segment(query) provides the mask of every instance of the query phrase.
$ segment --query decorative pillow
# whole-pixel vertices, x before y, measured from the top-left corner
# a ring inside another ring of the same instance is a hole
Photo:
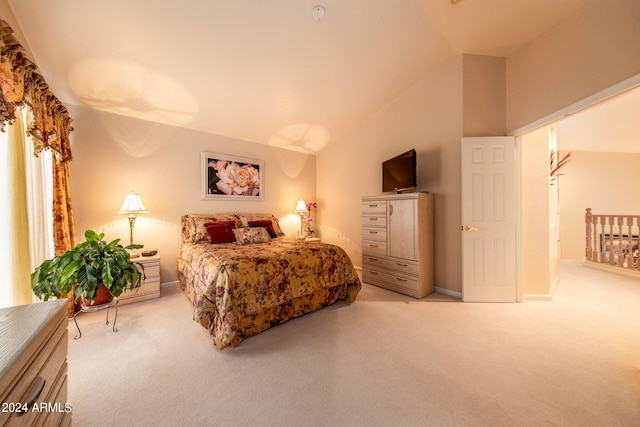
[[[240,245],[248,244],[253,243],[266,243],[271,241],[268,231],[263,227],[250,227],[245,228],[239,228],[232,230],[236,238],[236,242]]]
[[[271,238],[275,238],[278,237],[274,229],[272,220],[268,219],[269,220],[262,220],[248,221],[249,228],[250,227],[261,227],[266,228]]]
[[[217,244],[224,243],[232,243],[236,241],[233,231],[236,227],[236,223],[233,219],[228,221],[210,222],[204,224],[211,241],[211,243]]]
[[[227,214],[189,214],[182,217],[182,238],[184,243],[191,243],[210,242],[210,237],[206,229],[205,224],[210,222],[235,221],[237,228],[240,224],[238,216],[234,214],[229,213]]]
[[[270,214],[261,214],[240,214],[239,217],[240,227],[250,227],[249,222],[254,221],[268,220],[272,221],[272,226],[276,237],[281,237],[285,236],[279,225],[279,220],[274,215]]]

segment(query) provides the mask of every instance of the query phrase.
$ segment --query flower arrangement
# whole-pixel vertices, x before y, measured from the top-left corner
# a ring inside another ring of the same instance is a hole
[[[314,231],[311,227],[311,223],[313,222],[312,213],[312,209],[317,209],[317,203],[315,202],[310,202],[306,204],[306,206],[308,213],[303,215],[302,219],[304,223],[306,226],[307,234],[309,237],[313,235]]]
[[[550,185],[554,185],[557,177],[564,175],[560,173],[560,169],[567,164],[570,160],[571,156],[571,152],[569,152],[562,157],[561,158],[557,151],[553,150],[550,153]]]

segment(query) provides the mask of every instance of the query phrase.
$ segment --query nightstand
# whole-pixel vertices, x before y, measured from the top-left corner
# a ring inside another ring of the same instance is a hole
[[[135,263],[141,263],[144,267],[144,272],[146,277],[143,281],[140,287],[136,290],[128,290],[122,293],[118,298],[120,305],[156,298],[160,297],[160,255],[158,254],[149,257],[141,256],[131,260]]]

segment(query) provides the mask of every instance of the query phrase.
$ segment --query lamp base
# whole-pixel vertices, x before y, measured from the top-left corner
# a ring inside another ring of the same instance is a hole
[[[129,257],[132,258],[136,258],[140,257],[140,253],[135,251],[131,249],[128,249]]]

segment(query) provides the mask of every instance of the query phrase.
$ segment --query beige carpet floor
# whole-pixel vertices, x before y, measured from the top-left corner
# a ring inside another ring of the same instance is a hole
[[[213,346],[207,331],[192,320],[190,304],[178,288],[163,288],[162,298],[120,307],[116,333],[104,324],[105,312],[83,313],[77,318],[84,335],[74,342],[75,324],[69,323],[68,400],[73,406],[73,426],[591,426],[640,426],[640,282],[583,267],[579,263],[562,262],[561,279],[552,301],[530,301],[514,304],[468,304],[438,294],[420,301],[366,284],[353,305],[343,303],[297,318],[244,341],[235,349],[220,351]]]

